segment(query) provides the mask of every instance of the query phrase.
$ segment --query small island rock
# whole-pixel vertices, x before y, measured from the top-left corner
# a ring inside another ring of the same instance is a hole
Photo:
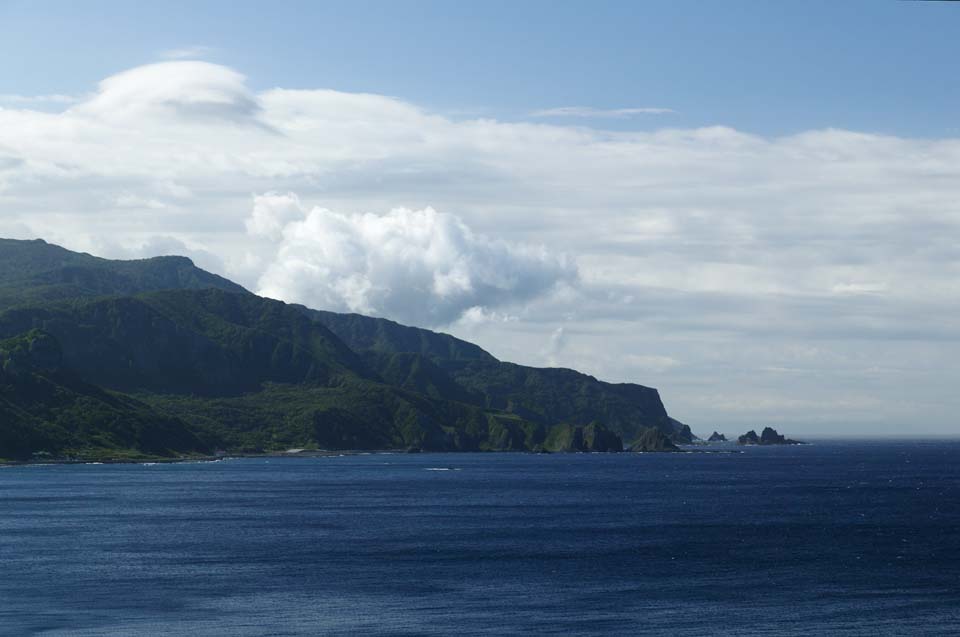
[[[726,442],[727,440],[726,435],[714,431],[708,439],[708,442]]]
[[[753,429],[738,438],[738,444],[743,445],[789,445],[806,444],[802,442],[786,438],[771,427],[765,427],[759,437]]]

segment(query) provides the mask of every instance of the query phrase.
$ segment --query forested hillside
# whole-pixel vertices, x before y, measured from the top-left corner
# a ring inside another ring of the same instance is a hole
[[[228,451],[260,452],[290,448],[368,449],[614,451],[646,439],[646,450],[661,450],[689,440],[690,430],[669,418],[655,389],[631,384],[609,384],[572,370],[530,368],[500,361],[476,345],[451,336],[372,317],[320,311],[258,297],[230,281],[204,271],[182,256],[133,261],[112,261],[70,251],[39,241],[0,241],[0,458],[170,456]]]

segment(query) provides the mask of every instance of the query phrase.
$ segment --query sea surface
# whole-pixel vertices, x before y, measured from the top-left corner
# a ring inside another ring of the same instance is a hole
[[[633,454],[381,454],[318,458],[262,458],[186,464],[18,466],[0,469],[0,630],[3,635],[827,635],[960,635],[960,442],[819,442],[808,446],[745,448],[742,453]]]

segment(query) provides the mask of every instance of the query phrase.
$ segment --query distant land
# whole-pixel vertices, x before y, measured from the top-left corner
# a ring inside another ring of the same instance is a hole
[[[288,449],[470,451],[670,451],[695,439],[689,427],[669,417],[656,389],[632,383],[608,383],[571,369],[527,367],[499,360],[478,346],[446,334],[401,325],[387,319],[323,311],[259,297],[231,281],[197,268],[189,258],[174,256],[128,261],[106,260],[43,242],[0,239],[0,460],[173,458],[228,453],[270,453]]]

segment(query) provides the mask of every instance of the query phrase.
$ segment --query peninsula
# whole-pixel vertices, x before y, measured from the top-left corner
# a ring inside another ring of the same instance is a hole
[[[608,383],[571,369],[529,367],[502,361],[472,343],[444,334],[367,316],[321,311],[256,296],[237,284],[196,267],[188,258],[175,256],[118,262],[71,251],[42,241],[0,241],[0,459],[65,458],[109,460],[274,452],[289,449],[372,450],[417,448],[426,451],[669,451],[694,439],[689,427],[669,417],[656,389],[632,383]]]

